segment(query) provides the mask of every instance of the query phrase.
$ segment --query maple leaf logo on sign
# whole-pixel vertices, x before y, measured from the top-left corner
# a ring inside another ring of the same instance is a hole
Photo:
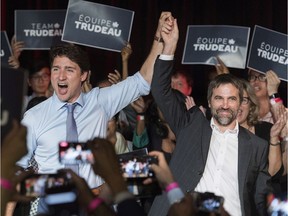
[[[118,22],[113,22],[112,26],[118,28],[119,25]]]
[[[228,43],[232,45],[235,44],[235,40],[233,39],[229,39]]]
[[[60,28],[60,24],[59,23],[55,23],[54,26],[56,28]]]

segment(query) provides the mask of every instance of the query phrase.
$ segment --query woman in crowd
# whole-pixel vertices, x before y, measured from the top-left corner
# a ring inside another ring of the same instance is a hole
[[[280,143],[281,133],[285,128],[285,124],[287,124],[287,119],[288,115],[287,111],[282,109],[278,110],[279,114],[279,118],[274,125],[268,122],[258,120],[258,114],[259,110],[257,98],[253,88],[247,81],[243,80],[244,91],[243,100],[242,104],[241,104],[237,119],[240,125],[260,137],[268,141],[269,145],[269,152],[268,157],[269,165],[268,170],[271,176],[273,176],[273,182],[275,187],[276,184],[283,172],[282,157],[281,147]]]

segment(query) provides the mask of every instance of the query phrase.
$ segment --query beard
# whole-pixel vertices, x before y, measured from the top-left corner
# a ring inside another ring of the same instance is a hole
[[[223,126],[227,126],[231,124],[237,117],[238,112],[234,112],[233,110],[229,109],[224,109],[220,108],[222,109],[216,109],[218,110],[212,109],[212,115],[219,125]],[[224,112],[222,111],[228,112],[231,114],[229,115],[222,116],[221,113],[222,112]]]

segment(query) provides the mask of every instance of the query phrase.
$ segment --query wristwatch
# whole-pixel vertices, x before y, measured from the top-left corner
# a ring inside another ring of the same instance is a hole
[[[163,43],[164,42],[162,38],[161,37],[157,37],[155,34],[154,39],[155,40],[160,43]]]
[[[280,94],[279,93],[275,93],[271,95],[269,95],[269,99],[271,99],[280,98]]]

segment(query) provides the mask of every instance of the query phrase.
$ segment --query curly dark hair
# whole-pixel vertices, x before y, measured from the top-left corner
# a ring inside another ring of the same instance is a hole
[[[218,75],[209,83],[207,97],[207,99],[210,103],[212,97],[213,91],[214,89],[219,87],[221,85],[227,84],[231,84],[237,88],[239,92],[240,103],[242,103],[243,99],[243,85],[240,79],[240,78],[237,77],[231,74],[221,74],[219,75]]]

